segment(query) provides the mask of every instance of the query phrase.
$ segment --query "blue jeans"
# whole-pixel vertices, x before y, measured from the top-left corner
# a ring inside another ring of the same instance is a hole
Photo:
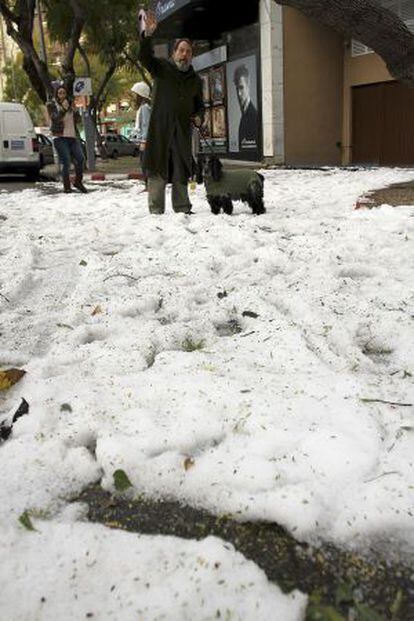
[[[84,155],[79,141],[77,138],[65,137],[56,137],[54,140],[54,145],[58,154],[59,160],[62,166],[62,178],[69,177],[70,165],[72,160],[74,164],[76,177],[82,180],[83,173]]]

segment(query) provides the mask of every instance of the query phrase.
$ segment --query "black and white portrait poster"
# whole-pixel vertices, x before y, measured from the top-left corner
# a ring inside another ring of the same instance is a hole
[[[258,149],[259,135],[258,98],[257,77],[257,68],[256,55],[253,54],[228,63],[226,69],[228,113],[229,147],[229,152],[238,153],[255,151]]]

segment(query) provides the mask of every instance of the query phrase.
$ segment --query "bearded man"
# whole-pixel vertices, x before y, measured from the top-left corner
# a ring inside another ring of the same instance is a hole
[[[154,81],[153,90],[152,109],[144,158],[144,166],[148,175],[148,189],[149,209],[151,214],[162,214],[165,210],[165,190],[167,183],[172,183],[172,203],[174,212],[191,213],[191,205],[188,194],[188,182],[192,174],[192,152],[191,148],[192,124],[200,127],[203,121],[204,111],[201,80],[192,68],[193,46],[189,39],[180,39],[175,42],[170,60],[154,57],[151,38],[157,24],[154,14],[149,14],[146,19],[146,26],[141,35],[140,62],[150,73]]]

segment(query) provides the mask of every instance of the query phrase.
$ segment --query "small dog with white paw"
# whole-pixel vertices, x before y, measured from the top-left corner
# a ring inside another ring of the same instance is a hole
[[[233,212],[233,200],[239,200],[248,204],[254,215],[260,215],[266,212],[263,201],[264,176],[253,170],[245,169],[223,170],[223,165],[217,156],[213,155],[207,155],[198,166],[202,171],[202,179],[205,185],[208,202],[213,214],[218,214],[222,211],[230,216]]]

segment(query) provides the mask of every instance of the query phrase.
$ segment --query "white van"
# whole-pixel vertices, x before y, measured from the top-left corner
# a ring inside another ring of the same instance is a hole
[[[40,168],[39,145],[32,121],[24,105],[17,103],[0,102],[0,173],[23,173],[28,177],[34,179],[38,177]]]

